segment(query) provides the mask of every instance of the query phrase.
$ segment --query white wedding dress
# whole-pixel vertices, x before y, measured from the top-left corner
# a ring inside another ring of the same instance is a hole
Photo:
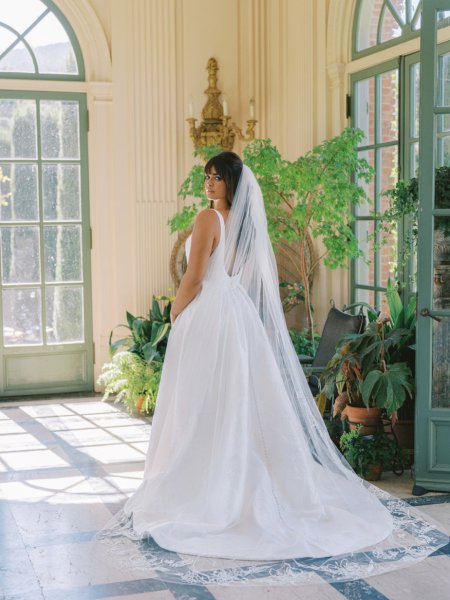
[[[312,439],[304,430],[293,408],[267,331],[253,302],[237,276],[229,276],[225,266],[225,225],[222,215],[216,211],[220,224],[220,240],[209,261],[201,292],[178,316],[169,336],[142,484],[129,499],[118,517],[115,532],[148,543],[139,552],[163,580],[235,585],[252,579],[252,583],[302,583],[318,572],[323,579],[345,580],[387,570],[429,554],[448,539],[429,523],[411,513],[408,506],[360,480],[347,466],[332,468],[313,451]],[[341,465],[341,455],[329,441],[326,428],[313,425],[314,433],[323,439],[332,460]],[[270,570],[265,574],[266,564],[258,561],[270,561]],[[189,256],[190,242],[188,238],[186,249]],[[199,562],[198,557],[213,557]]]

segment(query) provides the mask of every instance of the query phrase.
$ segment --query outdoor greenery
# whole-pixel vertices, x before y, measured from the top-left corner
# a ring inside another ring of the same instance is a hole
[[[362,428],[359,424],[355,429],[348,432],[343,433],[340,439],[340,447],[344,456],[351,466],[359,476],[366,478],[372,476],[374,467],[387,468],[397,468],[406,463],[408,458],[407,450],[399,448],[395,440],[391,438],[381,429],[371,436],[362,436],[360,432]]]
[[[397,411],[404,403],[407,396],[412,397],[414,390],[414,376],[412,367],[414,363],[416,316],[416,299],[412,298],[406,310],[393,283],[389,279],[386,297],[390,313],[389,317],[371,321],[364,332],[346,336],[328,365],[323,377],[322,399],[334,400],[333,415],[343,412],[348,404],[359,407],[376,407],[386,410],[387,414],[395,419]],[[335,400],[336,387],[338,395]]]
[[[247,145],[243,154],[243,160],[252,170],[259,182],[265,203],[269,232],[275,251],[281,239],[299,244],[299,256],[295,259],[304,298],[309,329],[313,338],[313,323],[310,282],[312,275],[321,261],[330,268],[347,267],[349,258],[361,256],[357,238],[352,230],[353,208],[367,201],[367,196],[361,184],[369,182],[373,176],[373,170],[365,159],[359,158],[357,149],[364,136],[360,129],[347,128],[339,135],[316,146],[309,152],[293,161],[283,158],[274,144],[268,139],[257,139]],[[186,206],[169,221],[172,232],[186,229],[192,222],[199,209],[208,205],[203,190],[204,182],[202,165],[195,165],[182,185],[179,193],[183,198],[192,197],[198,200]],[[313,262],[308,262],[309,255],[307,241],[307,234],[322,241],[323,252]],[[220,151],[216,146],[195,153],[205,160]]]
[[[118,326],[128,328],[129,334],[125,337],[112,341],[114,330],[110,334],[110,349],[111,361],[103,365],[98,383],[105,386],[104,400],[108,399],[110,395],[116,395],[115,402],[123,402],[130,412],[137,410],[141,412],[150,413],[154,411],[167,344],[170,328],[170,314],[172,298],[167,296],[153,296],[152,305],[147,317],[136,317],[127,311],[127,324]]]

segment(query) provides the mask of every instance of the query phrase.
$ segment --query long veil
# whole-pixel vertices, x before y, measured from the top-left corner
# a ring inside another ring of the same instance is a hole
[[[121,510],[97,537],[113,544],[115,559],[125,560],[132,570],[150,570],[153,577],[162,581],[200,585],[263,586],[346,581],[386,572],[410,565],[426,557],[448,543],[449,537],[426,516],[412,507],[409,503],[392,496],[357,477],[331,440],[308,386],[287,330],[279,294],[278,275],[273,251],[268,233],[264,202],[258,182],[250,169],[244,165],[226,226],[225,253],[225,266],[229,277],[245,289],[259,314],[278,365],[292,409],[292,419],[296,422],[298,435],[305,437],[315,465],[326,475],[329,485],[326,493],[338,506],[351,514],[364,516],[374,532],[374,544],[354,552],[322,558],[298,557],[283,560],[253,561],[200,557],[172,552],[160,548],[150,536],[142,540],[133,530],[131,516]],[[300,507],[302,502],[302,482],[299,481],[298,500]],[[286,459],[297,460],[295,456]],[[377,527],[380,535],[376,538]]]

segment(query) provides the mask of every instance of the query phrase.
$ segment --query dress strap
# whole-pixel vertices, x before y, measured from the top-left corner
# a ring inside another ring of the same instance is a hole
[[[223,237],[224,239],[225,227],[225,222],[223,217],[221,213],[217,209],[213,209],[217,214],[219,218],[220,226],[220,236],[219,244],[221,243],[222,239]]]

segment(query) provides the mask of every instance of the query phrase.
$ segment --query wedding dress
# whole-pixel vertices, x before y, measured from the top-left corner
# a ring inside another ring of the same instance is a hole
[[[147,563],[163,580],[214,584],[303,583],[318,573],[323,580],[345,580],[393,569],[424,557],[449,541],[446,535],[403,502],[384,493],[356,476],[332,443],[310,393],[287,332],[278,295],[278,283],[259,185],[250,170],[245,166],[227,225],[219,211],[220,241],[210,257],[200,294],[179,314],[170,333],[151,432],[143,482],[106,530],[106,536],[123,535],[139,541],[140,566]],[[185,249],[189,258],[190,238]]]

